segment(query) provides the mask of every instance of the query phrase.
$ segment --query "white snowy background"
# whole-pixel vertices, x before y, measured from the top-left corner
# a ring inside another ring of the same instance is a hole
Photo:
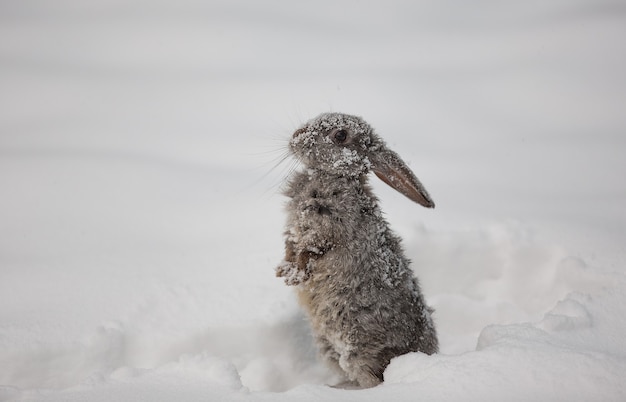
[[[2,0],[0,8],[0,400],[91,401],[199,401],[203,400],[294,401],[431,401],[626,400],[626,3],[617,0],[489,1],[294,1]],[[390,224],[400,234],[429,302],[435,307],[442,351],[437,355],[408,354],[394,360],[385,373],[385,384],[370,390],[342,390],[328,387],[335,379],[316,358],[310,331],[291,290],[272,271],[282,257],[283,198],[279,187],[292,164],[279,162],[288,136],[303,122],[326,110],[362,115],[411,166],[438,204],[435,210],[425,210],[371,178]]]

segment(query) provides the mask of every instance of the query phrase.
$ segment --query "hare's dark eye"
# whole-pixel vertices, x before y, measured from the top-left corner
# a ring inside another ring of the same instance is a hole
[[[348,133],[346,130],[342,129],[340,129],[333,133],[333,138],[336,143],[340,144],[344,143],[347,139],[348,137]]]

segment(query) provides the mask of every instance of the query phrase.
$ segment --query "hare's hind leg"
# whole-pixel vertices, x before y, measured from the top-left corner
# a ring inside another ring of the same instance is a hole
[[[382,381],[382,373],[383,369],[379,368],[380,364],[375,358],[360,356],[355,353],[351,353],[348,357],[343,357],[339,360],[339,364],[348,375],[350,379],[358,383],[359,386],[363,388],[370,388],[379,385]]]
[[[324,337],[316,337],[317,344],[320,357],[324,359],[328,366],[335,372],[344,376],[346,375],[345,371],[341,367],[339,364],[339,359],[340,355],[336,351],[330,342]]]
[[[356,381],[349,379],[347,374],[341,366],[340,367],[339,360],[340,356],[329,341],[324,337],[317,337],[316,341],[320,357],[324,360],[327,365],[339,378],[337,383],[330,386],[334,388],[345,389],[356,389],[360,387]]]
[[[369,367],[363,367],[356,373],[356,380],[361,388],[371,388],[376,386],[382,383],[382,379],[373,373]]]

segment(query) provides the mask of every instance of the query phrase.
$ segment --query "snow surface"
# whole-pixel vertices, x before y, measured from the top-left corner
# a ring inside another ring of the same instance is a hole
[[[414,400],[467,401],[626,400],[626,180],[626,46],[626,7],[622,1],[568,0],[515,2],[409,1],[360,2],[214,1],[23,1],[0,3],[0,400],[67,401],[331,400],[346,401]],[[396,358],[386,370],[384,385],[368,390],[332,389],[333,375],[317,361],[310,331],[292,292],[273,271],[283,256],[283,200],[278,186],[294,166],[283,159],[287,139],[299,124],[326,110],[362,115],[414,170],[438,204],[435,210],[420,208],[372,177],[388,220],[401,237],[428,300],[435,308],[442,351],[436,356],[410,354]]]

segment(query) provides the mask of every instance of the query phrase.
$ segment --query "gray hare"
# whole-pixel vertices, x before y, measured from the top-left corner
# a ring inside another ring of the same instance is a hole
[[[362,387],[373,387],[383,381],[383,371],[393,357],[414,351],[432,354],[438,352],[438,340],[431,316],[432,310],[426,303],[400,244],[400,238],[393,233],[380,211],[377,200],[368,184],[368,174],[371,170],[383,181],[409,198],[425,207],[432,208],[434,204],[424,187],[397,154],[387,148],[385,143],[362,118],[338,113],[325,113],[309,121],[295,132],[289,142],[289,151],[305,168],[290,177],[284,192],[290,199],[287,205],[286,246],[285,260],[276,268],[276,275],[284,278],[286,284],[296,286],[300,302],[307,312],[322,356],[347,377],[347,382]]]

